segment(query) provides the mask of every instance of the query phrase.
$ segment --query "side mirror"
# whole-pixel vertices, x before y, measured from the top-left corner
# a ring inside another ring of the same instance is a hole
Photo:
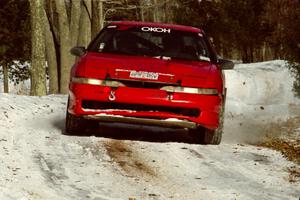
[[[75,47],[71,48],[70,52],[72,55],[80,57],[86,53],[86,51],[85,47]]]
[[[221,66],[222,70],[229,70],[234,68],[234,63],[232,61],[224,59],[219,59],[218,64]]]

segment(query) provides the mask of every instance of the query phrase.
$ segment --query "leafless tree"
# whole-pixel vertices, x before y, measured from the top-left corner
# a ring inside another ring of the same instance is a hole
[[[31,27],[32,31],[32,51],[31,64],[32,62],[31,71],[31,95],[38,96],[46,95],[46,84],[45,61],[45,48],[43,24],[43,0],[30,0],[31,23]]]

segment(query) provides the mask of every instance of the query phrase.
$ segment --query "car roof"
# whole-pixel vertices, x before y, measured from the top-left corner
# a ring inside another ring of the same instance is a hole
[[[153,27],[168,28],[177,30],[182,31],[194,32],[199,33],[205,33],[201,29],[189,26],[180,25],[170,24],[161,23],[151,22],[133,21],[114,21],[116,22],[111,22],[110,25],[116,25],[133,26],[144,26]]]

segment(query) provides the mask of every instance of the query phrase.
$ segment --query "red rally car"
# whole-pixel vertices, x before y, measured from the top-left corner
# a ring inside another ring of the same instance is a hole
[[[81,57],[72,68],[69,89],[69,95],[66,119],[66,132],[70,134],[83,132],[94,122],[116,122],[182,128],[188,128],[192,134],[197,134],[201,142],[205,144],[219,144],[221,140],[223,123],[223,115],[226,92],[224,81],[223,69],[233,69],[233,62],[218,58],[216,53],[203,31],[197,28],[185,26],[157,23],[133,22],[113,22],[106,26],[90,44],[87,49],[83,47],[75,47],[70,50],[72,54]]]

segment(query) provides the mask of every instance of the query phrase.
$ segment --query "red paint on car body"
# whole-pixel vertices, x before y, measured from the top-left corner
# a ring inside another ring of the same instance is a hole
[[[219,113],[224,101],[224,77],[219,65],[214,60],[216,56],[211,46],[208,49],[210,57],[205,60],[182,59],[170,56],[154,56],[134,55],[123,53],[119,53],[108,51],[102,51],[101,49],[97,52],[91,48],[91,44],[87,51],[72,68],[71,77],[90,79],[116,81],[123,84],[114,87],[97,84],[90,84],[71,81],[69,86],[70,94],[68,112],[75,116],[95,115],[100,114],[115,115],[127,117],[132,117],[156,119],[163,119],[174,118],[194,122],[203,127],[210,129],[216,129],[219,125]],[[156,27],[156,29],[142,29],[145,31],[152,31],[154,37],[157,31],[167,35],[169,30],[199,35],[197,37],[205,37],[205,33],[200,29],[192,27],[157,23],[133,22],[113,22],[107,26],[104,30],[114,29],[114,31],[123,31],[135,29],[139,30],[144,27]],[[166,86],[186,88],[186,92],[194,88],[207,89],[215,89],[218,94],[206,94],[183,92],[172,92],[161,89]],[[108,44],[99,42],[98,46],[99,48]],[[115,99],[111,100],[109,95],[113,95]],[[96,38],[92,43],[98,42]],[[134,76],[132,71],[137,72]],[[100,32],[98,37],[102,37]]]

